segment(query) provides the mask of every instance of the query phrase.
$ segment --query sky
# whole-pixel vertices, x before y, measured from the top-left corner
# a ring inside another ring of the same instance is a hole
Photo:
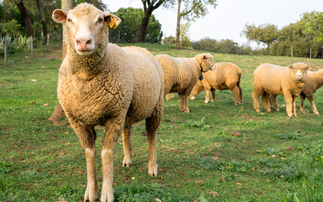
[[[241,33],[246,24],[254,23],[256,26],[267,23],[277,25],[279,30],[280,29],[290,24],[299,21],[302,13],[306,12],[317,11],[323,12],[323,0],[218,0],[216,9],[209,7],[207,15],[202,18],[197,19],[194,23],[192,20],[189,35],[190,41],[196,41],[206,37],[217,40],[226,39],[230,39],[242,45],[248,43],[248,41]],[[164,36],[175,36],[177,14],[175,9],[166,9],[161,6],[152,13],[162,25],[162,29]],[[111,12],[115,12],[122,7],[144,8],[140,0],[101,0],[106,4]],[[249,43],[252,47],[256,48],[259,46],[255,43]],[[181,23],[185,23],[188,21],[181,20]]]

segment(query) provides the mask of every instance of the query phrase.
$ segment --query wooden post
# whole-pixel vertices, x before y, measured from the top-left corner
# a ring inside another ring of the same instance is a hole
[[[51,35],[47,34],[47,50],[48,52],[49,42],[49,36]]]
[[[4,67],[8,66],[7,65],[7,52],[8,46],[7,39],[7,35],[5,35],[4,40],[5,40],[4,43]]]
[[[31,59],[33,56],[33,37],[31,35]]]
[[[310,60],[311,58],[311,52],[312,52],[310,47]]]
[[[291,57],[293,57],[293,47],[291,45]]]

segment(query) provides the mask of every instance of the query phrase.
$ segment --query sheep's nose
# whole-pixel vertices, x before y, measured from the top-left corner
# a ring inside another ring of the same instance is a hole
[[[81,37],[77,39],[76,40],[77,45],[82,47],[85,48],[86,48],[87,45],[91,45],[92,41],[90,38],[81,38]]]

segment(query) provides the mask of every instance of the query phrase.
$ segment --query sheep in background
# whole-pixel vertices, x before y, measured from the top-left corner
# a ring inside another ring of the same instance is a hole
[[[205,53],[199,54],[192,58],[174,58],[168,55],[157,55],[156,57],[158,61],[161,65],[164,73],[164,92],[166,96],[169,93],[178,93],[180,100],[180,110],[184,112],[189,113],[190,111],[188,105],[188,96],[200,77],[201,80],[202,73],[215,68],[212,55]]]
[[[242,72],[240,68],[236,65],[232,63],[215,63],[216,68],[214,71],[210,71],[203,73],[204,79],[197,82],[192,91],[190,95],[190,100],[194,100],[197,95],[202,91],[206,91],[205,103],[209,103],[209,90],[212,94],[212,98],[211,102],[215,102],[215,90],[231,90],[233,93],[235,105],[238,105],[242,103],[242,89],[240,85],[240,81]]]
[[[74,10],[66,11],[59,9],[54,10],[52,18],[59,23],[65,23],[64,36],[67,46],[67,54],[60,68],[58,86],[58,95],[59,101],[72,127],[78,136],[82,146],[85,147],[85,152],[87,164],[87,186],[83,200],[95,201],[98,197],[97,193],[99,189],[96,177],[96,169],[95,165],[96,149],[95,145],[96,133],[94,129],[95,125],[103,125],[106,129],[102,142],[102,163],[103,179],[101,195],[101,201],[108,202],[114,201],[114,191],[112,187],[113,179],[113,151],[117,141],[122,133],[124,153],[123,167],[132,165],[131,132],[131,125],[146,118],[146,124],[148,147],[148,173],[152,176],[157,176],[156,151],[156,142],[157,132],[163,113],[163,104],[164,100],[163,87],[164,80],[162,68],[154,56],[145,49],[137,47],[120,48],[116,45],[109,43],[108,30],[107,26],[114,27],[118,26],[121,21],[117,16],[104,13],[89,3],[81,3]]]
[[[308,71],[307,75],[307,79],[306,79],[304,88],[301,94],[300,93],[301,99],[301,105],[300,110],[303,114],[305,112],[304,109],[304,102],[307,97],[312,106],[313,110],[314,113],[318,115],[319,115],[319,113],[314,102],[314,94],[318,88],[319,89],[322,85],[323,87],[323,69],[320,70],[315,72]]]
[[[254,85],[252,95],[253,104],[254,108],[257,112],[260,112],[259,107],[259,103],[258,99],[261,94],[262,97],[263,105],[268,112],[270,112],[270,102],[269,95],[273,95],[272,104],[277,107],[277,102],[275,98],[278,95],[284,95],[285,100],[286,104],[286,109],[288,116],[296,116],[296,101],[298,98],[304,87],[304,84],[307,76],[307,72],[310,68],[306,64],[299,62],[292,65],[288,67],[283,67],[276,65],[266,63],[258,66],[254,72]]]

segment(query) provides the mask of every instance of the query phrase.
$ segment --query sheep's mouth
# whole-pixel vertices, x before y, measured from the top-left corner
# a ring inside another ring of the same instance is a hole
[[[87,50],[76,50],[76,52],[80,55],[87,56],[92,54],[93,52],[93,50],[85,49]]]

